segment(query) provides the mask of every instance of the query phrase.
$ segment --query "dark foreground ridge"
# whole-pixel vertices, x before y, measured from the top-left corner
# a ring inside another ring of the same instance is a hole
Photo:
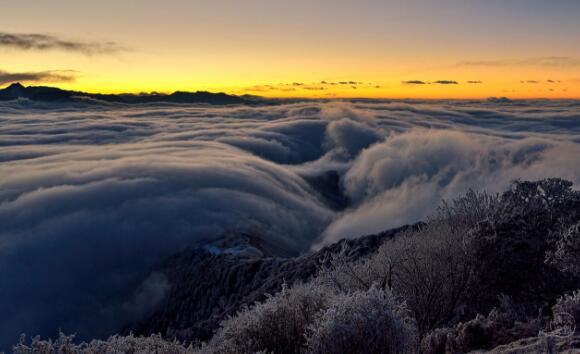
[[[127,330],[136,334],[148,335],[162,333],[166,336],[179,338],[183,340],[208,340],[219,326],[220,322],[230,316],[234,315],[242,308],[265,300],[268,295],[278,293],[284,284],[290,286],[297,282],[308,281],[316,275],[320,267],[331,254],[339,254],[344,247],[346,257],[353,262],[375,252],[388,239],[393,237],[404,228],[400,228],[331,245],[311,254],[298,257],[279,257],[265,247],[259,237],[246,234],[236,235],[208,247],[195,247],[170,258],[158,271],[167,276],[172,287],[162,308],[145,321]]]
[[[35,101],[48,102],[69,102],[89,99],[103,102],[133,104],[154,103],[199,103],[217,105],[248,104],[255,102],[238,96],[221,93],[213,93],[204,91],[192,92],[182,92],[178,91],[170,94],[159,94],[155,93],[149,94],[96,94],[83,92],[63,90],[55,87],[37,86],[30,86],[26,87],[19,83],[15,83],[0,91],[0,101],[7,101],[21,99],[27,99]]]

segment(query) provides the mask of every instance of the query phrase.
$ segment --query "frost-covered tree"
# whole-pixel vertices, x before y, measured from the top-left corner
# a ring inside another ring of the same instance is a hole
[[[308,329],[306,348],[306,353],[317,354],[334,354],[349,353],[353,354],[382,353],[386,354],[397,353],[412,353],[416,352],[417,334],[415,325],[406,306],[398,302],[390,292],[372,286],[368,291],[358,291],[338,296],[331,307],[323,311],[321,315]]]
[[[556,241],[555,242],[555,250],[549,253],[547,257],[547,261],[564,271],[580,277],[580,220],[576,224],[563,228],[559,233]]]
[[[566,242],[561,242],[561,230],[566,230],[580,220],[580,192],[572,190],[572,183],[559,179],[553,178],[534,182],[514,182],[511,189],[501,195],[492,215],[472,231],[474,235],[473,250],[474,258],[477,263],[475,279],[469,295],[471,308],[485,313],[495,306],[498,294],[503,293],[508,295],[518,302],[536,303],[540,306],[546,303],[553,303],[561,293],[575,289],[578,282],[560,270],[568,266],[567,262],[573,263],[572,257],[566,257],[567,251],[561,253],[562,264],[556,266],[547,260],[558,248],[560,242],[562,250],[571,250]]]
[[[570,294],[564,296],[559,299],[557,303],[553,306],[552,311],[554,316],[552,325],[556,331],[568,333],[580,332],[580,289]]]
[[[530,315],[525,306],[515,304],[508,296],[499,296],[500,305],[492,310],[487,316],[478,315],[474,318],[457,324],[450,328],[438,328],[423,337],[421,343],[421,354],[467,353],[478,350],[487,350],[525,338],[537,336],[542,328],[542,321],[536,315]]]
[[[396,300],[390,292],[374,286],[365,291],[337,294],[335,290],[316,281],[305,284],[298,284],[291,288],[285,288],[279,293],[268,298],[265,302],[246,308],[233,317],[223,322],[221,327],[211,341],[200,348],[198,353],[254,353],[258,352],[273,353],[397,353],[413,352],[417,342],[416,327],[407,308]]]
[[[20,343],[13,347],[13,354],[121,354],[132,353],[155,354],[193,354],[195,350],[190,346],[186,346],[179,342],[165,340],[159,335],[154,335],[147,337],[138,337],[133,335],[123,336],[115,335],[110,337],[106,340],[93,340],[88,343],[84,342],[77,344],[74,341],[74,335],[67,335],[60,333],[58,338],[54,340],[43,340],[38,337],[32,338],[28,344],[24,335],[21,338]]]
[[[300,353],[304,345],[306,328],[313,322],[319,312],[329,307],[333,302],[335,295],[333,290],[317,282],[303,284],[296,284],[291,288],[283,287],[282,291],[274,296],[270,296],[266,301],[244,309],[235,316],[228,319],[222,323],[221,327],[211,341],[200,349],[202,353],[238,354],[262,351],[277,353]]]
[[[488,218],[497,202],[497,197],[471,191],[463,197],[442,205],[434,215],[425,222],[413,228],[409,228],[381,246],[374,256],[355,262],[350,262],[340,254],[334,256],[326,263],[331,265],[321,269],[319,279],[341,291],[365,290],[376,284],[383,288],[388,289],[405,300],[415,316],[419,329],[424,332],[441,325],[452,318],[465,296],[468,286],[473,280],[473,270],[475,266],[472,252],[470,230],[477,226],[480,221]]]

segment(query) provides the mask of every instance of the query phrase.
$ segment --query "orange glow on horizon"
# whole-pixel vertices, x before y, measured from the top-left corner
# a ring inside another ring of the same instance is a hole
[[[111,56],[85,56],[62,52],[25,52],[13,51],[3,52],[0,70],[11,73],[41,72],[46,70],[69,72],[74,76],[74,81],[66,82],[48,81],[22,82],[27,85],[50,85],[65,89],[97,93],[125,93],[191,91],[223,92],[240,95],[246,94],[279,98],[373,98],[474,99],[492,97],[527,98],[580,99],[580,62],[560,60],[569,65],[553,65],[542,61],[518,63],[506,54],[497,57],[497,62],[467,63],[458,54],[432,55],[428,63],[418,59],[419,55],[413,52],[389,56],[381,52],[370,58],[314,52],[309,56],[266,52],[242,53],[231,59],[226,50],[204,55],[194,55],[190,49],[184,53],[151,53],[143,50]],[[456,81],[458,84],[442,84],[437,81]],[[420,81],[425,84],[405,83]]]
[[[122,84],[94,83],[83,80],[62,83],[54,82],[21,82],[28,86],[52,86],[64,89],[94,93],[116,94],[125,93],[131,93],[135,94],[156,92],[161,93],[171,93],[177,91],[198,91],[221,92],[237,95],[252,95],[270,98],[296,98],[319,99],[345,98],[394,99],[482,99],[490,97],[505,97],[517,99],[580,99],[580,82],[548,79],[531,83],[521,81],[508,83],[496,82],[468,83],[468,81],[460,81],[456,84],[439,84],[428,81],[424,84],[405,84],[403,80],[396,82],[344,84],[320,84],[328,80],[321,80],[310,83],[301,83],[295,82],[272,84],[244,85],[199,85],[184,83],[178,84],[155,82],[145,85],[139,82],[126,82]],[[9,86],[8,82],[1,86]]]

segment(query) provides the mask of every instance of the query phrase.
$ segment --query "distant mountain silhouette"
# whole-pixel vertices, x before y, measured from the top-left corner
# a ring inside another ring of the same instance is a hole
[[[68,91],[53,87],[37,86],[30,86],[26,87],[19,83],[15,83],[0,91],[0,101],[6,101],[24,98],[36,101],[51,102],[65,102],[77,100],[84,97],[107,102],[126,103],[130,104],[159,102],[180,103],[202,103],[215,105],[242,104],[255,103],[255,100],[251,100],[237,96],[223,93],[213,93],[204,91],[192,92],[183,92],[179,91],[171,94],[160,94],[156,93],[148,94],[97,94],[75,91]]]

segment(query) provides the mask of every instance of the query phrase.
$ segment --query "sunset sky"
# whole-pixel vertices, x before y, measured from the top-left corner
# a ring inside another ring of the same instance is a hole
[[[344,97],[479,98],[493,96],[505,96],[515,98],[580,98],[580,0],[415,0],[403,1],[381,0],[163,0],[107,0],[99,1],[69,0],[20,0],[3,3],[0,14],[0,87],[17,80],[30,85],[48,85],[93,92],[138,92],[188,90],[205,90],[276,97]]]

